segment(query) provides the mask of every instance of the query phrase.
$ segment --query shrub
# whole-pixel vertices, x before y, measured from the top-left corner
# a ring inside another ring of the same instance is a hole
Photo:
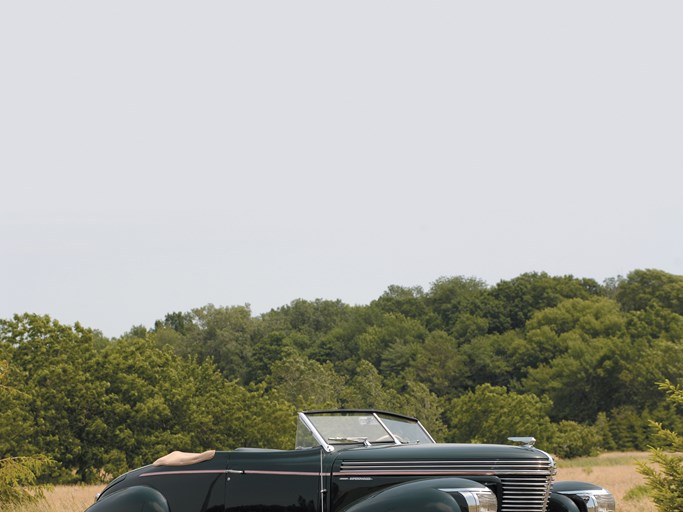
[[[649,486],[648,491],[654,502],[659,512],[680,512],[683,508],[683,457],[675,452],[683,452],[683,437],[676,432],[664,428],[662,424],[655,422],[651,422],[654,432],[655,440],[661,443],[661,447],[651,448],[650,463],[639,463],[639,472],[644,475]],[[669,401],[675,404],[683,405],[683,389],[668,382],[660,384],[660,389],[667,392]]]

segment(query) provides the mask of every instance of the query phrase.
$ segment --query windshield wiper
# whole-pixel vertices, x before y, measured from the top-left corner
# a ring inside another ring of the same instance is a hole
[[[361,443],[365,446],[371,446],[370,442],[369,442],[367,437],[329,437],[327,441],[334,442],[342,442]]]

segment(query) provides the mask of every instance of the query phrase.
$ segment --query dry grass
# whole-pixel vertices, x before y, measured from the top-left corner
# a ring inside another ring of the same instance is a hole
[[[95,486],[55,486],[45,492],[45,499],[38,503],[16,507],[2,508],[3,512],[82,512],[94,502],[96,494],[103,489],[103,485]]]
[[[590,458],[583,458],[565,461],[558,461],[558,469],[557,480],[578,480],[590,482],[601,486],[613,493],[616,499],[618,512],[657,512],[655,507],[651,500],[638,491],[644,484],[644,479],[637,471],[636,462],[648,459],[648,453],[638,452],[631,453],[610,453]]]
[[[634,491],[644,484],[644,478],[636,471],[636,461],[647,459],[648,453],[634,452],[632,453],[614,453],[604,454],[598,457],[576,459],[558,462],[557,480],[578,480],[587,481],[605,487],[613,493],[617,500],[617,512],[657,512],[654,506],[650,500]],[[43,502],[31,505],[3,510],[3,512],[83,512],[94,500],[96,493],[102,490],[103,486],[57,486],[46,492],[46,497]],[[629,498],[626,493],[630,493],[637,496]]]

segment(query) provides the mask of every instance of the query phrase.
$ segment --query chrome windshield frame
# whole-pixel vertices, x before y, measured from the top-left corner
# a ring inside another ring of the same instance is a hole
[[[315,439],[325,451],[329,453],[334,451],[334,447],[327,442],[318,431],[308,417],[307,417],[305,412],[299,412],[298,415],[299,419],[309,430]]]
[[[412,423],[418,428],[431,443],[437,443],[417,418],[386,411],[365,409],[341,409],[337,410],[313,410],[298,412],[299,421],[308,429],[315,440],[327,453],[335,451],[335,447],[323,435],[314,424],[312,420],[308,415],[346,415],[361,414],[372,416],[378,423],[382,430],[384,430],[394,444],[399,445],[406,444],[391,430],[381,416],[387,417],[387,419],[394,418]],[[373,445],[365,439],[362,443],[366,446]]]

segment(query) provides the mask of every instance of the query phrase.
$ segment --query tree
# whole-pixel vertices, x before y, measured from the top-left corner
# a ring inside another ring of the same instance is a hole
[[[636,270],[628,274],[627,279],[619,283],[616,295],[617,300],[626,311],[641,310],[645,309],[654,302],[678,314],[683,316],[683,277],[670,274],[660,270],[650,269]]]
[[[443,331],[434,331],[429,334],[424,342],[418,349],[413,365],[414,373],[420,381],[424,383],[431,391],[441,396],[448,395],[456,389],[462,389],[468,381],[470,369],[466,362],[465,356],[457,349],[455,340]]]
[[[389,313],[383,315],[379,321],[370,327],[362,334],[356,338],[360,358],[368,361],[377,367],[384,366],[385,360],[387,364],[386,370],[392,372],[399,372],[407,367],[414,356],[415,350],[411,349],[412,345],[421,344],[428,334],[427,329],[418,321],[396,313]]]
[[[505,443],[509,436],[534,436],[541,446],[549,442],[549,433],[552,429],[548,414],[553,403],[546,397],[541,398],[532,394],[520,394],[508,392],[506,388],[484,384],[450,402],[446,415],[450,429],[449,441],[456,442]]]
[[[650,464],[644,463],[639,464],[639,470],[645,477],[649,486],[648,491],[660,512],[680,512],[683,508],[683,458],[680,454],[683,450],[683,437],[676,432],[666,429],[661,423],[652,422],[655,438],[660,447],[651,449]],[[659,387],[667,392],[669,401],[679,406],[683,405],[683,389],[668,382],[661,383]]]
[[[344,377],[337,375],[331,363],[327,362],[322,364],[312,360],[302,355],[292,351],[283,359],[274,363],[270,375],[266,380],[269,386],[277,391],[279,395],[300,410],[318,408],[335,408],[339,406],[339,400],[345,381]]]
[[[7,505],[18,504],[35,501],[42,497],[42,490],[37,484],[38,475],[52,462],[46,457],[41,455],[11,455],[5,451],[11,447],[7,446],[0,450],[0,505]],[[4,419],[12,417],[15,411],[7,408],[7,398],[19,394],[17,390],[9,385],[5,384],[10,366],[6,361],[0,360],[0,395],[4,399],[0,400],[0,418]],[[3,420],[2,424],[11,425],[13,429],[22,428],[19,422],[9,421],[5,423]],[[4,428],[0,433],[5,440],[5,433]]]
[[[544,364],[530,370],[522,382],[520,388],[528,392],[548,395],[554,403],[551,416],[556,420],[565,419],[583,422],[594,421],[598,413],[620,404],[625,398],[619,382],[620,366],[619,354],[624,350],[623,340],[611,338],[591,338],[584,340],[578,334],[574,333],[568,336],[566,353],[553,359],[548,365]]]
[[[43,497],[42,488],[36,484],[38,476],[50,462],[46,457],[40,456],[32,456],[30,457],[8,457],[0,459],[0,505],[15,505],[24,503],[37,501]]]
[[[404,382],[401,390],[393,389],[385,384],[385,380],[379,372],[370,362],[364,360],[359,363],[356,374],[351,380],[348,386],[344,387],[341,398],[341,406],[348,408],[371,408],[392,411],[412,416],[418,417],[435,438],[442,439],[446,433],[446,428],[441,418],[443,413],[439,399],[423,384],[412,381]]]
[[[598,283],[590,279],[577,279],[570,275],[566,276],[549,276],[546,272],[540,273],[526,273],[508,281],[501,281],[491,290],[491,294],[502,306],[501,317],[507,319],[509,323],[499,323],[499,329],[521,328],[535,311],[556,306],[566,298],[588,298],[593,295],[598,295],[600,290]]]
[[[547,393],[554,403],[551,416],[557,420],[563,419],[585,422],[594,421],[598,413],[627,402],[629,398],[620,379],[623,369],[631,363],[636,355],[625,332],[625,320],[616,303],[606,298],[568,299],[556,306],[536,312],[525,326],[533,358],[528,361],[530,367],[522,381],[520,389],[537,394]]]
[[[438,328],[450,332],[454,327],[459,316],[465,313],[472,315],[478,315],[484,310],[485,298],[487,294],[487,286],[485,281],[472,277],[455,276],[457,277],[441,277],[433,283],[426,297],[427,304],[434,313],[438,321],[436,325],[430,325],[430,328]]]
[[[528,357],[523,356],[533,351],[529,348],[529,344],[517,331],[510,331],[500,334],[491,334],[479,337],[462,347],[460,351],[465,359],[465,375],[468,379],[463,382],[468,387],[474,388],[478,385],[487,383],[497,386],[510,386],[515,379],[519,379],[525,374]]]
[[[405,287],[394,285],[390,285],[386,291],[377,299],[370,304],[386,313],[397,313],[409,318],[416,319],[428,325],[433,324],[436,320],[426,304],[426,296],[422,287]]]
[[[77,323],[73,327],[63,325],[47,316],[26,314],[14,316],[13,320],[0,320],[0,344],[11,348],[12,362],[20,376],[16,386],[30,397],[26,403],[34,420],[33,436],[31,442],[35,450],[58,462],[51,468],[55,479],[88,481],[96,478],[95,468],[100,467],[97,438],[102,433],[96,420],[100,413],[103,402],[106,384],[96,377],[92,370],[96,357],[95,345],[100,334]]]
[[[189,354],[196,355],[202,360],[212,358],[218,367],[228,379],[237,379],[241,382],[246,382],[246,373],[251,354],[255,324],[251,316],[251,311],[248,306],[218,307],[211,304],[192,310],[194,322],[199,328],[187,337],[193,350]]]

